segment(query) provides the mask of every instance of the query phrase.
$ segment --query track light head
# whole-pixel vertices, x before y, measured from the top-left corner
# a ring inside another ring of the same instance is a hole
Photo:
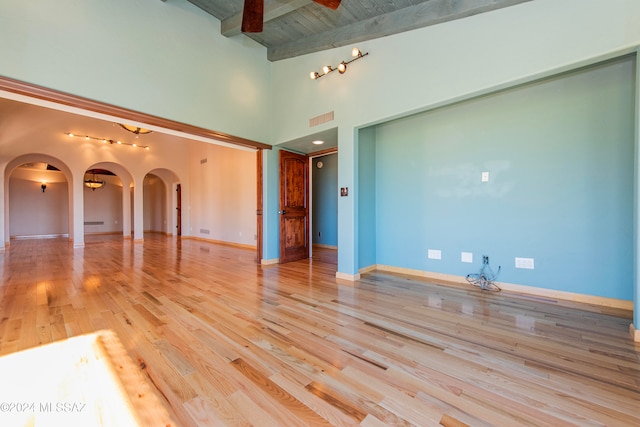
[[[336,69],[329,65],[325,65],[322,69],[322,74],[312,71],[309,75],[312,80],[315,80],[337,70],[340,74],[344,74],[347,69],[347,65],[354,61],[355,61],[369,54],[367,53],[363,53],[357,48],[353,48],[352,53],[353,58],[347,61],[347,60],[342,61],[338,64]]]

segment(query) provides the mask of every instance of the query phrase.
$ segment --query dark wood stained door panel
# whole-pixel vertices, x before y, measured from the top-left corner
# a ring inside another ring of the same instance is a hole
[[[281,150],[280,155],[280,262],[284,263],[307,258],[309,253],[308,232],[309,223],[308,218],[308,160],[307,156]]]

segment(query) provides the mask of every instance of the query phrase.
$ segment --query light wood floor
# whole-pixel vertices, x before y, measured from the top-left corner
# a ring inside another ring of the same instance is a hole
[[[630,312],[575,305],[546,303],[533,298],[425,283],[417,278],[371,273],[352,286],[338,285],[335,279],[335,253],[319,250],[317,259],[270,267],[255,266],[253,251],[202,242],[149,235],[143,245],[103,236],[88,239],[85,249],[72,249],[65,240],[16,240],[0,258],[0,355],[102,329],[114,330],[137,365],[144,371],[181,426],[223,425],[288,426],[325,425],[444,425],[500,426],[533,425],[562,426],[640,426],[640,347],[629,339]]]

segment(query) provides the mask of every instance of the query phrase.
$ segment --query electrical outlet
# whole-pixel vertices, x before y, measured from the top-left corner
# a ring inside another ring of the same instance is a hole
[[[429,249],[428,250],[428,257],[429,259],[433,259],[440,260],[442,255],[441,252],[441,250]]]
[[[520,258],[516,257],[515,260],[515,268],[526,269],[534,269],[534,259],[532,258]]]
[[[472,263],[473,261],[473,253],[467,252],[461,252],[461,262],[468,263]]]
[[[481,182],[488,182],[489,180],[489,172],[482,172],[481,177]]]

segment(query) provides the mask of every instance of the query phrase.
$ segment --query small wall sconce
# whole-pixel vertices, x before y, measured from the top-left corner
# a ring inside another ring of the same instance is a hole
[[[46,182],[42,182],[42,183],[40,187],[41,188],[43,193],[44,193],[47,187]]]
[[[335,68],[329,65],[323,66],[323,74],[313,71],[310,74],[310,79],[315,80],[337,70],[340,74],[344,74],[347,69],[347,65],[369,54],[367,53],[363,53],[357,48],[353,48],[352,53],[352,59],[348,61],[343,61]]]

